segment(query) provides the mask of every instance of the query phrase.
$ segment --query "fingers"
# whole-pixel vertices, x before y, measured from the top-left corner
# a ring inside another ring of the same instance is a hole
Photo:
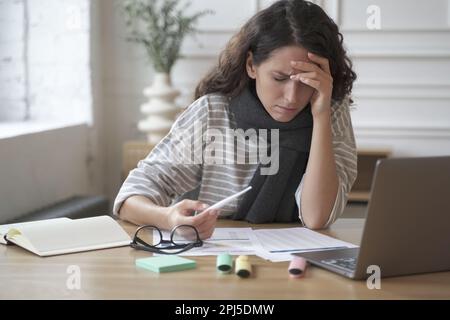
[[[207,220],[218,217],[215,210],[209,210],[202,212],[195,216],[190,218],[193,225],[196,226],[200,225],[206,221]]]
[[[221,210],[210,210],[210,211],[202,213],[201,215],[203,215],[203,220],[197,220],[198,224],[194,225],[199,233],[201,239],[205,239],[210,238],[214,230],[220,211]]]
[[[218,210],[210,210],[203,212],[196,216],[192,218],[192,222],[196,225],[194,226],[199,226],[207,221],[217,219],[218,215]]]
[[[198,226],[196,228],[198,232],[201,239],[203,240],[207,239],[211,237],[214,231],[216,223],[217,223],[217,215],[213,216],[211,216],[211,218],[205,221],[205,222]]]
[[[185,224],[186,225],[190,225],[196,228],[198,232],[201,239],[206,239],[211,237],[214,231],[217,220],[220,210],[216,209],[208,210],[204,210],[209,206],[199,201],[188,200],[184,200],[175,205],[178,216],[176,220],[176,224],[179,225]],[[198,210],[204,211],[192,217],[192,212]]]
[[[210,218],[210,215],[208,214],[202,214],[204,213],[194,216],[181,216],[179,220],[178,219],[178,224],[190,225],[196,227],[196,228]]]
[[[215,227],[216,225],[216,221],[212,221],[205,224],[203,225],[201,231],[198,231],[200,239],[203,240],[209,239],[212,235],[214,232]]]
[[[212,219],[217,219],[220,213],[220,211],[219,209],[215,209],[213,210],[207,210],[203,212],[197,216],[195,217],[201,217],[203,222],[199,223],[200,224],[207,220]],[[200,221],[200,220],[201,219],[197,220]]]
[[[199,201],[187,200],[183,200],[172,206],[169,212],[170,218],[169,217],[171,227],[184,224],[191,225],[198,224],[203,220],[201,215],[199,219],[197,216],[193,216],[193,212],[202,210],[208,207],[207,205]]]
[[[195,216],[184,216],[179,220],[180,224],[184,224],[191,225],[197,228],[204,223],[211,220],[216,220],[218,215],[217,210],[208,210],[210,211],[205,211]]]
[[[321,85],[320,81],[311,79],[311,78],[300,77],[299,80],[300,81],[317,90],[319,90],[321,86]]]
[[[318,72],[324,72],[319,66],[313,63],[302,61],[291,61],[291,66],[295,69],[299,70],[300,71]]]
[[[304,71],[314,71],[319,72],[321,71],[326,73],[327,74],[331,75],[329,63],[328,59],[325,58],[311,53],[309,52],[308,54],[308,58],[314,63],[303,61],[291,61],[291,66],[297,69]]]
[[[182,200],[182,201],[177,204],[177,205],[180,209],[180,213],[186,216],[188,216],[192,215],[192,212],[206,209],[209,206],[199,201],[189,200]]]
[[[200,201],[192,200],[185,199],[180,202],[180,206],[181,206],[185,209],[202,210],[206,209],[208,206],[208,205]]]
[[[304,83],[318,90],[320,89],[321,83],[322,83],[326,82],[322,75],[317,74],[317,72],[308,72],[304,73],[299,73],[290,77],[290,79],[303,82]]]
[[[295,74],[290,76],[290,79],[293,80],[301,81],[301,78],[306,78],[315,79],[319,80],[320,75],[316,72],[314,71],[312,72],[303,72]]]
[[[290,76],[290,79],[300,81],[314,88],[315,89],[319,89],[321,83],[326,79],[332,82],[332,79],[330,75],[326,73],[322,70],[316,65],[311,63],[299,61],[292,61],[291,64],[300,70],[305,71]]]
[[[308,58],[313,61],[317,63],[318,63],[322,70],[324,70],[326,73],[331,74],[330,69],[329,60],[325,58],[315,54],[308,52]]]

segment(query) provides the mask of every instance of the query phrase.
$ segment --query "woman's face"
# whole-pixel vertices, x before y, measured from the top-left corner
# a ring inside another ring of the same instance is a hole
[[[307,106],[314,92],[313,88],[305,84],[295,80],[290,80],[290,75],[296,74],[300,71],[295,71],[291,66],[291,61],[302,61],[311,62],[307,56],[307,50],[298,46],[286,46],[273,51],[270,57],[259,65],[255,67],[253,60],[251,52],[247,60],[247,72],[249,77],[256,80],[256,90],[259,98],[266,110],[274,120],[281,122],[289,122]]]

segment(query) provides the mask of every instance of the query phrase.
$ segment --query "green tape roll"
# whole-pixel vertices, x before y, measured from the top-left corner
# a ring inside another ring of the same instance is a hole
[[[227,273],[231,272],[232,268],[233,262],[232,256],[226,253],[225,254],[221,254],[217,256],[216,265],[218,271],[223,273]]]

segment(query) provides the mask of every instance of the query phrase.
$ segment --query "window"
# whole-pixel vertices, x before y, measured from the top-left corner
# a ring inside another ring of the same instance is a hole
[[[26,121],[65,122],[91,122],[92,96],[90,62],[90,0],[0,0],[0,122],[22,122]]]

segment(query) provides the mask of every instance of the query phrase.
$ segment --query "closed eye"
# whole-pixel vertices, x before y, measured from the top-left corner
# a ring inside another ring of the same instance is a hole
[[[289,78],[278,78],[274,77],[274,80],[280,82],[287,80]]]

